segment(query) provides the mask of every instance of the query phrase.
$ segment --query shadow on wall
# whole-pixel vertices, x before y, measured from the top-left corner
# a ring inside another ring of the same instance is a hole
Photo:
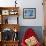
[[[20,43],[22,39],[25,32],[28,28],[32,28],[34,31],[35,32],[36,32],[38,38],[41,43],[43,43],[43,33],[42,26],[21,26],[20,29],[19,33],[19,37]]]

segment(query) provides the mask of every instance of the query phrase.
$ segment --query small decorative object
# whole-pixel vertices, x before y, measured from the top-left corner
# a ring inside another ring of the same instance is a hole
[[[16,28],[15,30],[14,28],[14,32],[17,32]]]
[[[9,15],[9,10],[2,10],[2,15]]]
[[[14,11],[10,11],[10,15],[14,15]]]
[[[8,14],[12,15],[16,15],[18,12],[14,10],[10,10],[10,13]]]
[[[14,32],[13,39],[13,41],[18,40],[18,32]]]
[[[35,46],[38,42],[38,40],[33,36],[25,40],[25,42],[27,45],[28,46]]]
[[[18,0],[15,0],[15,8],[17,3],[16,1]]]
[[[5,28],[2,33],[3,33],[2,36],[2,40],[7,41],[12,39],[12,32],[10,31],[13,31],[9,28]]]
[[[3,16],[2,21],[3,24],[8,24],[8,16]]]
[[[35,19],[36,17],[36,8],[24,8],[23,11],[23,18],[26,19]]]
[[[5,19],[5,24],[8,24],[8,19],[9,18]]]

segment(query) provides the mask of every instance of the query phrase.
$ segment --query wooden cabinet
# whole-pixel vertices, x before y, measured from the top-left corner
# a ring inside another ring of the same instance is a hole
[[[19,31],[19,21],[18,21],[18,18],[19,18],[19,13],[18,13],[19,7],[0,7],[0,32],[1,32],[1,38],[0,37],[1,41],[0,41],[0,46],[18,46],[18,41],[19,41],[19,39],[16,40],[16,37],[19,37],[17,36],[18,35],[18,31]],[[4,35],[3,38],[2,35]],[[10,34],[12,32],[12,34]],[[5,35],[7,35],[7,36],[5,36]],[[4,38],[4,36],[6,37]],[[9,39],[11,37],[11,39]],[[8,38],[8,41],[7,41]],[[5,33],[6,33],[6,34]],[[5,34],[5,35],[4,34]],[[6,39],[6,40],[5,40]]]

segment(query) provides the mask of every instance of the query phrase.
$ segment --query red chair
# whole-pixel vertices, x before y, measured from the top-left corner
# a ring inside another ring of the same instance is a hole
[[[35,32],[30,28],[28,28],[25,33],[23,38],[22,39],[21,46],[27,46],[25,42],[25,40],[33,36],[37,39],[37,36]],[[40,42],[37,40],[38,41],[36,45],[34,46],[41,46]]]

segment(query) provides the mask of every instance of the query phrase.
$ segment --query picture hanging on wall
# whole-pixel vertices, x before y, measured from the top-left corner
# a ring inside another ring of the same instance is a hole
[[[23,11],[23,18],[26,19],[36,19],[36,8],[24,8]]]

